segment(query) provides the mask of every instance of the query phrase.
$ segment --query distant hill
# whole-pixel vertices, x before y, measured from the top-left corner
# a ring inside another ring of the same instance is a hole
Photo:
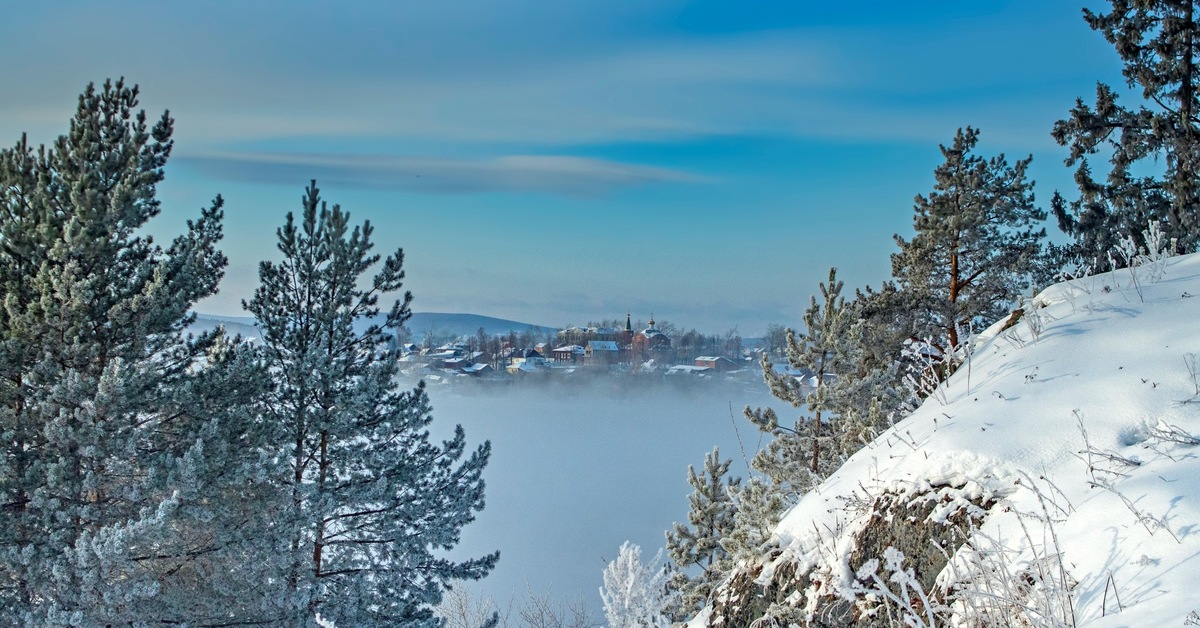
[[[447,335],[457,336],[474,335],[482,327],[488,335],[502,335],[513,331],[520,333],[529,330],[539,334],[556,331],[556,329],[532,324],[474,314],[458,313],[438,313],[416,312],[406,324],[415,339],[420,340],[427,332],[432,331],[438,336]]]
[[[520,333],[529,330],[539,334],[557,331],[553,328],[509,320],[473,314],[459,313],[439,313],[415,312],[405,326],[411,332],[414,339],[419,341],[430,331],[437,337],[473,335],[482,327],[488,335],[502,335],[513,331]],[[196,333],[214,330],[219,325],[223,325],[229,333],[242,335],[247,338],[259,338],[258,330],[254,327],[254,317],[242,316],[226,316],[198,313],[196,322],[191,329]]]

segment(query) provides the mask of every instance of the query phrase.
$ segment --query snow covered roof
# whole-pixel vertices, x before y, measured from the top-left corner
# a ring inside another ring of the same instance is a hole
[[[670,367],[667,371],[668,374],[683,373],[696,374],[710,372],[714,369],[710,367],[687,365],[675,365]]]
[[[588,341],[588,347],[594,351],[620,351],[616,341],[594,341]]]

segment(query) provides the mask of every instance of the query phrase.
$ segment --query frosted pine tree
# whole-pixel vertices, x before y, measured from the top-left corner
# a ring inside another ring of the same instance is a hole
[[[461,530],[485,504],[481,474],[491,452],[488,442],[469,452],[461,426],[450,441],[432,443],[427,430],[432,419],[424,385],[402,392],[395,387],[398,353],[389,345],[390,334],[410,317],[408,292],[379,318],[378,299],[400,291],[404,277],[401,250],[387,257],[372,278],[362,279],[382,258],[373,252],[371,224],[350,228],[348,213],[321,202],[315,181],[305,192],[300,220],[289,214],[277,237],[283,260],[260,264],[261,284],[246,308],[255,315],[262,334],[263,352],[275,384],[264,419],[276,432],[277,485],[286,492],[286,502],[274,528],[287,564],[276,586],[287,610],[282,625],[311,627],[318,615],[341,626],[439,626],[433,612],[449,582],[486,576],[499,554],[458,562],[437,555],[456,546]]]
[[[772,547],[772,535],[787,504],[782,493],[764,477],[752,477],[745,483],[730,492],[735,508],[732,526],[729,531],[721,540],[722,547],[735,564],[741,561],[752,561],[760,558]]]
[[[675,621],[684,621],[700,610],[714,589],[726,575],[731,565],[728,554],[721,545],[721,541],[733,527],[735,507],[730,494],[740,485],[740,479],[726,478],[732,459],[721,461],[718,448],[705,456],[704,473],[697,473],[694,467],[688,467],[688,482],[694,489],[688,500],[691,505],[687,524],[675,523],[672,530],[666,533],[666,547],[671,563],[671,572],[667,585],[670,596],[667,603],[666,614]]]
[[[640,547],[627,541],[620,547],[617,558],[607,564],[603,572],[603,583],[600,594],[609,628],[668,628],[671,622],[662,614],[665,603],[665,573],[659,565],[661,549],[649,563],[642,563]]]
[[[254,367],[233,352],[218,360],[213,354],[215,337],[192,339],[183,335],[193,303],[215,292],[226,262],[215,246],[221,237],[220,197],[164,250],[143,233],[143,226],[161,211],[155,192],[172,147],[172,120],[166,113],[152,126],[137,108],[138,90],[119,81],[86,88],[67,132],[49,147],[31,148],[25,140],[0,153],[0,374],[0,475],[0,623],[6,626],[87,625],[186,622],[227,618],[255,600],[245,591],[231,591],[227,558],[246,549],[225,533],[238,525],[210,506],[216,496],[237,496],[221,478],[237,460],[212,460],[248,432],[235,421],[236,407],[255,395],[242,377]]]

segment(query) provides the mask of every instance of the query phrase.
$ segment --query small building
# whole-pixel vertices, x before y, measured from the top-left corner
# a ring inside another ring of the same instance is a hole
[[[668,368],[666,374],[670,376],[687,375],[704,375],[713,372],[712,368],[703,366],[683,365],[676,365]]]
[[[723,356],[700,356],[694,359],[694,365],[700,367],[706,367],[718,372],[727,372],[736,370],[740,367],[737,363]]]
[[[552,356],[554,361],[561,363],[577,363],[584,358],[586,351],[583,346],[575,345],[565,345],[552,350]]]
[[[588,342],[585,351],[585,361],[590,364],[595,365],[608,365],[617,364],[620,358],[620,349],[617,342],[612,340],[593,340]]]
[[[546,358],[540,353],[533,349],[526,349],[514,351],[508,361],[510,366],[524,364],[528,364],[532,366],[541,366],[545,364]]]
[[[517,376],[543,375],[547,373],[547,369],[538,366],[530,362],[522,361],[524,362],[510,364],[506,369],[509,374]]]
[[[462,371],[467,375],[475,377],[480,377],[492,374],[494,370],[492,366],[488,364],[471,364],[471,365],[463,368]]]
[[[452,351],[444,351],[442,352],[431,353],[424,356],[427,362],[432,366],[436,368],[446,368],[446,362],[460,359],[460,355]]]
[[[456,370],[461,370],[473,364],[473,362],[466,358],[450,358],[452,359],[447,359],[442,362],[442,368]]]

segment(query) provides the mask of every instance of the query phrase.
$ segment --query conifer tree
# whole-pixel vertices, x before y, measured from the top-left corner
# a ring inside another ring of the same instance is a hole
[[[797,408],[806,408],[810,414],[797,420],[793,427],[780,426],[776,412],[770,409],[746,410],[746,416],[762,430],[774,435],[775,439],[757,454],[752,465],[767,476],[782,493],[794,499],[819,481],[840,464],[834,443],[840,428],[834,423],[852,401],[848,395],[858,384],[862,364],[860,327],[841,294],[844,283],[836,279],[836,269],[831,267],[828,281],[820,284],[821,301],[814,295],[804,317],[806,334],[787,329],[785,352],[790,368],[802,377],[775,371],[768,355],[763,357],[762,365],[764,377],[773,395]],[[822,456],[823,444],[831,449]]]
[[[1160,221],[1168,238],[1177,238],[1177,253],[1194,251],[1200,242],[1200,66],[1200,11],[1195,0],[1110,0],[1111,12],[1105,13],[1083,9],[1085,21],[1115,47],[1124,65],[1122,73],[1129,88],[1139,90],[1144,103],[1133,108],[1120,105],[1117,93],[1108,85],[1098,82],[1094,106],[1086,105],[1081,97],[1066,119],[1054,123],[1053,139],[1070,150],[1065,164],[1073,166],[1080,197],[1070,203],[1056,193],[1051,206],[1061,228],[1076,239],[1073,252],[1100,272],[1120,259],[1109,256],[1122,237],[1132,237],[1140,248],[1145,246],[1142,233],[1151,221]],[[1093,173],[1091,157],[1098,154],[1109,158],[1108,172],[1100,177]],[[1146,164],[1153,164],[1149,175]]]
[[[461,529],[484,504],[482,472],[491,451],[487,442],[469,453],[461,426],[450,441],[431,443],[427,429],[433,419],[423,383],[406,392],[395,388],[398,352],[389,346],[390,330],[398,329],[410,316],[408,292],[379,318],[378,300],[403,288],[402,250],[387,257],[369,282],[361,279],[382,258],[373,252],[371,224],[350,228],[349,215],[338,206],[326,207],[314,182],[306,190],[299,220],[289,213],[277,239],[283,260],[260,264],[261,284],[247,306],[261,328],[264,358],[276,383],[263,418],[275,431],[276,483],[287,495],[274,527],[281,542],[277,550],[286,559],[277,594],[286,606],[282,625],[313,626],[317,615],[341,626],[438,626],[433,611],[449,582],[484,577],[497,562],[498,553],[457,563],[436,555],[457,545]]]
[[[1010,166],[1002,155],[987,159],[971,153],[980,137],[978,131],[969,127],[958,131],[951,146],[940,146],[945,162],[936,168],[934,190],[927,196],[915,197],[914,236],[909,240],[894,236],[900,251],[892,255],[892,271],[900,290],[900,298],[891,305],[913,313],[911,340],[927,343],[947,368],[952,368],[954,355],[971,327],[997,320],[1028,286],[1031,274],[1036,271],[1045,230],[1036,227],[1047,215],[1035,206],[1031,181],[1025,179],[1030,157]]]
[[[141,230],[161,209],[155,193],[172,148],[172,119],[166,113],[152,126],[138,109],[138,89],[119,81],[85,89],[68,130],[49,147],[31,148],[25,139],[0,154],[0,436],[0,625],[17,626],[132,624],[138,622],[199,622],[202,618],[225,617],[252,601],[243,591],[234,597],[223,561],[244,548],[228,544],[226,514],[210,502],[230,485],[220,481],[220,468],[206,454],[226,449],[246,433],[233,416],[241,401],[254,396],[253,384],[237,384],[253,366],[236,348],[214,354],[216,336],[184,337],[194,302],[215,292],[226,261],[215,247],[221,236],[221,197],[164,250]]]
[[[735,564],[741,561],[754,561],[762,557],[771,546],[773,533],[787,504],[781,491],[766,478],[756,476],[751,478],[744,484],[730,491],[735,510],[731,529],[721,540],[722,547]]]
[[[648,564],[641,561],[641,547],[626,541],[619,549],[617,558],[607,564],[603,572],[603,583],[600,594],[609,628],[668,628],[670,623],[663,613],[665,602],[665,573],[659,566],[661,549]]]
[[[675,621],[685,621],[701,609],[713,590],[726,575],[731,565],[728,554],[721,545],[721,540],[733,528],[735,507],[730,495],[740,484],[740,479],[726,478],[732,459],[721,461],[718,447],[705,456],[704,473],[697,473],[693,466],[688,467],[688,483],[694,488],[689,500],[691,507],[688,516],[688,525],[677,523],[666,534],[666,548],[673,567],[667,586],[670,595],[666,614]]]

